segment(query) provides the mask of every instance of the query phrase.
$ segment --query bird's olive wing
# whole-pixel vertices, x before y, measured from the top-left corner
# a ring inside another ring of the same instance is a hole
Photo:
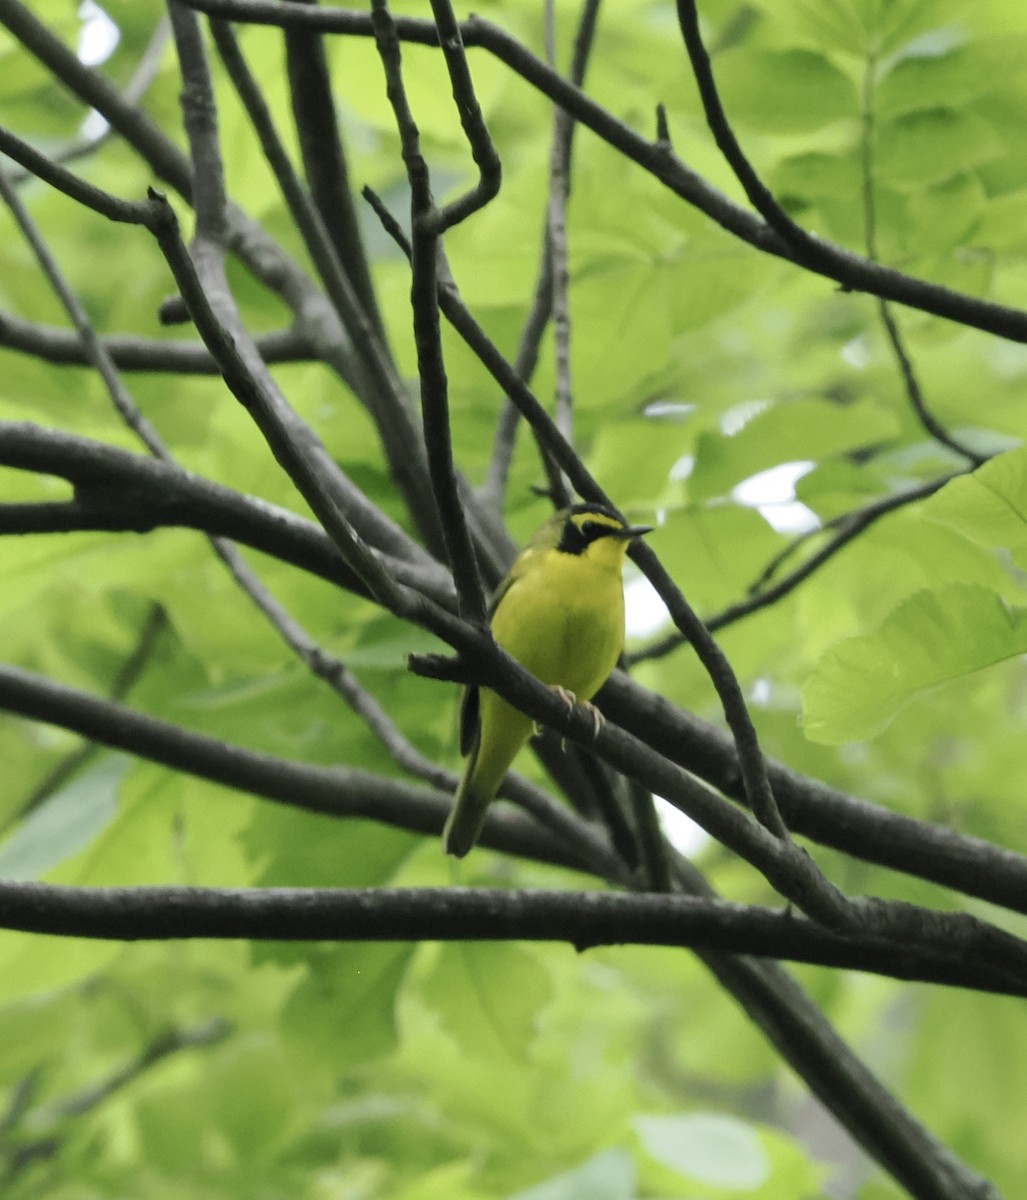
[[[480,722],[480,703],[479,688],[475,685],[468,685],[463,692],[460,711],[459,738],[460,753],[465,756],[471,753],[478,737]],[[500,604],[520,576],[517,563],[514,568],[499,585],[491,598],[488,614],[490,621]]]
[[[518,577],[512,570],[497,587],[490,600],[487,614],[490,622],[501,602],[516,581]]]

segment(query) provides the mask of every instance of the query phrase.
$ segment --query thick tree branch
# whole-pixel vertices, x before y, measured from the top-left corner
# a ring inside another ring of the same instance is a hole
[[[238,492],[176,467],[108,445],[25,422],[0,422],[0,465],[64,478],[76,488],[74,501],[0,505],[5,533],[67,532],[92,529],[144,532],[162,526],[179,525],[240,542],[363,595],[370,594],[320,527],[290,511]],[[380,515],[374,529],[405,557],[374,551],[398,582],[423,592],[444,606],[452,606],[454,594],[448,575]]]
[[[636,895],[597,892],[509,891],[458,888],[344,889],[87,888],[0,881],[0,926],[30,932],[127,940],[200,937],[316,941],[528,940],[569,942],[581,951],[604,945],[662,945],[784,959],[871,972],[897,978],[970,987],[1014,995],[1027,995],[1027,978],[1006,977],[981,964],[922,954],[865,938],[839,936],[800,918],[749,906],[678,896]]]

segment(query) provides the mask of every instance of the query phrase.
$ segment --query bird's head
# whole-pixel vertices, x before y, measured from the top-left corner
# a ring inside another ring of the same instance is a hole
[[[553,514],[539,534],[539,539],[545,546],[570,555],[586,556],[596,562],[607,562],[619,570],[631,540],[649,533],[653,527],[628,525],[609,509],[599,504],[578,504]]]

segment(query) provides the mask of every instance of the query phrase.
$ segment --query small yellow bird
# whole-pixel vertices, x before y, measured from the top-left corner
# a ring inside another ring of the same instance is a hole
[[[609,676],[623,648],[625,632],[622,568],[630,540],[652,531],[650,526],[629,526],[607,508],[594,504],[578,504],[554,514],[532,537],[495,593],[490,610],[491,629],[496,642],[540,681],[583,702],[589,701]],[[478,838],[490,804],[516,754],[532,733],[533,721],[488,689],[466,688],[461,709],[460,749],[469,756],[442,838],[445,853],[465,857]]]

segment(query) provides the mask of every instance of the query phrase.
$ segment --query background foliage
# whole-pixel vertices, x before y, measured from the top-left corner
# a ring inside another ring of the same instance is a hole
[[[832,1195],[880,1200],[903,1193],[835,1127],[703,966],[686,951],[632,947],[576,953],[564,946],[511,943],[288,944],[196,941],[129,945],[5,932],[0,937],[0,1081],[8,1096],[0,1140],[9,1197],[447,1197],[451,1200]],[[704,618],[736,604],[793,537],[779,509],[741,485],[789,463],[804,529],[818,529],[864,505],[954,475],[946,487],[875,522],[782,599],[725,626],[718,637],[742,683],[767,754],[866,800],[1023,852],[1024,652],[1027,648],[1027,474],[1024,345],[918,311],[892,309],[931,415],[969,456],[933,438],[915,412],[877,301],[742,244],[583,128],[576,135],[568,216],[575,444],[607,492],[631,516],[658,518],[651,545]],[[1027,159],[1023,145],[1027,9],[1001,0],[814,0],[789,6],[705,0],[700,15],[727,111],[747,151],[782,204],[808,230],[914,275],[1014,306],[1027,304]],[[4,659],[92,693],[106,694],[143,639],[146,659],[127,696],[132,708],[273,756],[401,775],[363,723],[302,665],[238,591],[199,533],[166,528],[141,537],[92,532],[2,539]],[[585,886],[583,876],[482,851],[453,867],[432,839],[364,820],[339,821],[286,808],[100,747],[55,783],[50,775],[80,744],[71,732],[5,715],[0,725],[3,878],[83,885],[304,886]],[[796,969],[826,1016],[937,1137],[1009,1196],[1027,1174],[1024,1099],[1027,1048],[1020,1000],[815,968]],[[445,239],[464,301],[511,359],[534,287],[548,186],[551,105],[491,55],[471,52],[475,87],[505,166],[499,198]],[[344,661],[424,756],[455,769],[455,689],[410,674],[405,657],[435,642],[359,598],[263,555],[247,554],[263,582],[323,647]],[[670,5],[625,0],[602,11],[586,90],[630,126],[652,135],[656,102],[665,104],[672,144],[690,167],[740,203],[745,196],[711,141]],[[174,284],[145,232],[106,221],[34,179],[19,192],[99,332],[164,339],[157,311]],[[218,377],[133,372],[131,393],[183,467],[299,512],[306,510],[248,416]],[[352,176],[402,212],[408,187],[373,41],[326,38]],[[372,421],[338,377],[315,360],[274,366],[280,389],[374,503],[406,524]],[[1,349],[0,414],[137,450],[93,371]],[[79,139],[87,113],[50,72],[0,29],[0,119],[50,155]],[[228,188],[234,200],[303,263],[307,253],[213,53]],[[467,185],[472,167],[437,50],[405,47],[405,80],[440,195]],[[485,479],[501,395],[471,351],[444,331],[456,460],[473,484]],[[68,320],[9,215],[0,216],[0,310],[27,322],[63,326]],[[362,207],[378,300],[400,374],[416,379],[407,262]],[[966,909],[1016,928],[1023,919],[830,850],[816,859],[843,890]],[[683,708],[720,721],[715,695],[693,654],[685,648],[637,662],[635,678]],[[108,0],[119,41],[99,69],[119,88],[131,79],[163,14],[160,4]],[[295,156],[280,31],[240,26],[240,43]],[[142,197],[153,172],[115,136],[69,167],[120,197]],[[545,516],[534,443],[519,437],[504,512],[517,541]],[[718,891],[735,901],[778,903],[766,881],[708,841],[696,859]],[[182,147],[177,56],[167,42],[139,105]],[[247,328],[259,334],[289,326],[285,305],[233,261],[229,276]],[[5,505],[64,499],[71,489],[50,475],[3,470],[0,497]],[[543,55],[542,19],[536,2],[474,6]],[[32,13],[72,46],[83,28],[68,0],[33,0]],[[548,333],[532,386],[547,399],[557,383]],[[577,14],[560,8],[558,58],[566,63]],[[779,567],[778,577],[819,544],[814,535]],[[187,231],[192,213],[170,196]]]

